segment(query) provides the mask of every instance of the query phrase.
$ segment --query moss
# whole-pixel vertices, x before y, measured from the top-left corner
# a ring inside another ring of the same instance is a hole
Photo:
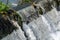
[[[20,26],[22,26],[22,20],[21,17],[17,13],[15,14],[15,18],[14,19],[16,20]],[[15,18],[16,18],[16,19]]]
[[[39,8],[39,14],[43,15],[43,13],[42,8]]]

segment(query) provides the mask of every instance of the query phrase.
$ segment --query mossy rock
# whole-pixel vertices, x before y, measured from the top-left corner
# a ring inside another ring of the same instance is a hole
[[[0,39],[1,39],[9,34],[10,34],[14,31],[12,30],[16,30],[18,28],[14,26],[8,19],[6,20],[2,17],[0,15]]]

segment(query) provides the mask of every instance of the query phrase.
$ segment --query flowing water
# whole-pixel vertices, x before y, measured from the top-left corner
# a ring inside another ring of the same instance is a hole
[[[24,31],[26,34],[28,40],[36,40],[36,38],[34,34],[33,35],[33,31],[29,28],[29,26],[24,23],[23,26]]]
[[[58,12],[54,8],[51,13],[51,11],[43,15],[40,16],[39,18],[36,19],[36,20],[34,20],[28,24],[23,23],[23,29],[24,31],[21,30],[20,26],[16,22],[12,21],[13,23],[16,23],[14,25],[17,26],[19,29],[17,31],[15,31],[6,37],[1,40],[53,40],[54,39],[54,40],[59,40],[60,36],[59,36],[60,31],[57,31],[58,29],[56,29],[60,27],[57,23],[60,19],[58,19],[59,18],[59,15],[57,14]],[[52,13],[55,13],[55,14],[52,14]],[[56,26],[59,26],[59,27],[56,27]],[[26,33],[24,34],[24,33]],[[25,35],[27,35],[25,36]],[[27,36],[27,37],[26,36]]]
[[[12,21],[13,24],[17,27],[18,27],[18,30],[12,32],[12,33],[1,40],[60,40],[59,38],[60,38],[60,31],[57,31],[57,30],[60,30],[60,23],[59,23],[60,22],[60,13],[52,5],[53,9],[45,14],[45,11],[44,8],[41,6],[42,9],[43,9],[43,12],[44,14],[43,15],[40,15],[40,17],[37,18],[37,19],[34,19],[34,17],[33,18],[31,17],[32,22],[31,20],[29,24],[23,23],[23,26],[22,29],[20,27],[17,22]],[[21,10],[18,11],[18,13],[24,19],[24,18],[26,19],[28,17],[32,14],[29,13],[32,12],[31,10],[33,10],[33,14],[36,11],[33,9],[33,7],[30,6],[30,7],[28,7],[26,8],[21,11]],[[17,0],[10,0],[11,4],[13,2],[13,5],[17,5],[17,2],[16,2]],[[4,3],[6,3],[6,1],[4,0]],[[29,8],[30,10],[28,10]],[[21,12],[23,12],[22,14]],[[11,2],[11,1],[13,1]],[[14,1],[16,1],[14,2]],[[29,11],[31,11],[29,12]],[[22,30],[23,29],[23,31]],[[25,33],[25,34],[24,34]]]

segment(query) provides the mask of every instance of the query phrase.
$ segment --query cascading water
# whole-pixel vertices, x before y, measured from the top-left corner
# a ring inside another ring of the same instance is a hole
[[[43,21],[48,27],[51,33],[52,30],[53,32],[53,30],[50,25],[46,19],[42,14],[41,16]]]
[[[29,24],[23,23],[23,28],[22,28],[24,30],[24,32],[21,29],[17,22],[11,21],[15,26],[18,27],[18,30],[17,31],[13,31],[14,32],[9,35],[1,40],[47,40],[48,39],[48,40],[51,40],[48,38],[48,35],[51,36],[54,40],[59,40],[60,36],[59,34],[60,34],[60,32],[59,31],[56,31],[57,29],[55,24],[54,21],[57,21],[58,20],[59,21],[59,18],[58,19],[59,15],[56,9],[55,9],[55,7],[52,6],[52,8],[54,9],[53,12],[49,11],[49,12],[47,12],[47,14],[45,14],[46,13],[44,8],[43,8],[44,7],[39,4],[43,11],[43,15],[40,15],[40,17],[39,18],[37,17],[37,19],[36,20],[34,20],[34,17],[36,17],[36,16],[33,17],[33,16],[31,17],[32,21],[31,20]],[[31,8],[29,7],[25,9],[23,9],[23,11],[21,11],[22,12],[24,11],[25,12],[20,14],[20,10],[19,13],[18,13],[20,16],[23,17],[23,19],[26,19],[25,15],[27,15],[27,17],[30,16],[31,10],[29,10],[29,8],[31,9],[33,9],[32,7]],[[49,12],[53,14],[50,16]],[[53,16],[58,18],[55,18],[53,19]],[[15,4],[13,3],[13,5],[18,6]],[[53,13],[55,13],[56,15],[54,15]],[[60,26],[60,24],[57,25]],[[24,35],[24,33],[26,34]],[[21,14],[23,14],[21,15]],[[25,13],[25,14],[24,14]],[[23,15],[23,16],[22,16]],[[57,16],[58,16],[58,17]],[[26,37],[27,36],[27,37]],[[47,38],[47,39],[46,39]]]
[[[34,34],[33,35],[33,31],[29,28],[29,26],[24,23],[23,24],[23,29],[26,34],[27,38],[27,40],[36,40],[36,38]]]
[[[44,15],[45,17],[48,21],[50,23],[50,25],[53,31],[56,31],[56,28],[54,23],[51,21],[52,19],[51,19],[52,17],[56,16],[57,17],[58,16],[58,13],[56,9],[53,9],[53,11],[49,13],[53,13],[55,11],[55,15],[51,16],[51,18],[50,18],[50,15],[47,15],[47,14],[50,14],[48,13],[46,14],[46,15]],[[52,15],[52,14],[51,14]],[[55,20],[56,20],[56,19]]]
[[[48,23],[50,23],[50,27],[52,30],[50,30],[54,32],[50,33],[51,39],[50,40],[60,40],[59,38],[60,38],[60,31],[56,31],[59,30],[60,27],[59,27],[59,23],[57,23],[60,19],[59,19],[59,14],[58,11],[55,8],[53,8],[52,12],[50,11],[51,12],[50,15],[47,15],[47,14],[49,14],[48,12],[46,15],[43,16],[47,19]],[[56,26],[56,22],[58,26]],[[52,14],[55,14],[55,15],[52,15]],[[54,17],[56,18],[54,19]],[[52,19],[51,19],[52,16]],[[53,13],[51,14],[51,13]],[[53,21],[55,21],[53,22]],[[54,23],[55,23],[55,24]]]
[[[37,6],[40,6],[42,8],[43,14],[44,15],[41,15],[43,22],[48,26],[49,26],[50,31],[55,31],[55,25],[52,26],[54,26],[53,28],[50,24],[49,18],[48,21],[44,16],[45,13],[46,15],[45,8],[44,10],[43,5],[42,7],[40,2]],[[57,17],[58,15],[56,10],[56,12]],[[53,6],[52,8],[54,8]]]

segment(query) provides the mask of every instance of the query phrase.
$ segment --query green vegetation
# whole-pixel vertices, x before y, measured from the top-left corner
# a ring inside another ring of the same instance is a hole
[[[0,3],[0,12],[5,11],[6,11],[10,8],[8,6],[1,2]]]
[[[38,13],[38,14],[43,15],[43,13],[42,8],[39,8]]]

